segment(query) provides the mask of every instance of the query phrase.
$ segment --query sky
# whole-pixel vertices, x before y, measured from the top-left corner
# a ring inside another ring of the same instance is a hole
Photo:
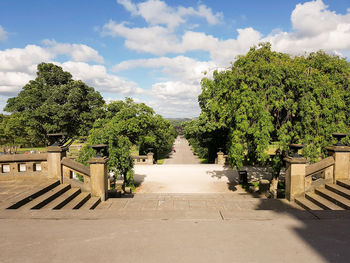
[[[8,98],[16,96],[23,86],[30,80],[35,78],[37,64],[44,62],[55,63],[71,73],[74,79],[80,79],[100,92],[107,102],[131,97],[137,102],[144,102],[164,117],[197,117],[200,112],[197,98],[201,91],[200,81],[204,77],[211,77],[214,70],[222,70],[230,66],[239,54],[245,54],[249,48],[262,42],[270,41],[273,50],[295,55],[304,55],[321,49],[331,54],[335,54],[346,58],[350,58],[350,0],[317,0],[313,1],[277,0],[254,0],[236,1],[204,0],[200,1],[184,0],[144,0],[140,1],[132,0],[0,0],[0,113],[4,107]]]

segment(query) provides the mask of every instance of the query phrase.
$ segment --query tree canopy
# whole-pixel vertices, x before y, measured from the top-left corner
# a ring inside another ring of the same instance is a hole
[[[94,151],[90,147],[91,144],[99,144],[103,143],[108,145],[109,169],[114,171],[117,174],[123,175],[127,180],[129,184],[132,184],[132,170],[133,164],[131,156],[131,146],[135,145],[139,148],[140,154],[145,154],[151,147],[156,159],[163,156],[169,152],[176,136],[176,133],[170,123],[159,115],[154,114],[154,110],[143,103],[135,103],[132,99],[128,98],[124,101],[116,101],[106,105],[105,112],[105,117],[96,121],[88,136],[87,143],[83,149],[78,159],[81,162],[87,164],[88,159],[94,155]]]
[[[64,132],[71,137],[78,135],[86,135],[93,123],[101,114],[104,101],[100,93],[79,80],[73,80],[72,75],[68,72],[63,71],[61,67],[50,63],[40,63],[37,68],[37,77],[24,86],[17,96],[9,99],[8,100],[4,110],[8,112],[15,113],[10,116],[11,123],[20,123],[23,118],[25,121],[25,130],[22,129],[22,136],[32,140],[33,143],[39,143],[43,144],[47,139],[46,135],[49,133],[60,132]]]
[[[350,121],[350,63],[341,57],[329,55],[321,51],[307,55],[293,57],[283,53],[272,51],[270,43],[264,43],[252,48],[246,55],[239,56],[229,69],[220,72],[215,71],[212,78],[202,78],[202,92],[198,98],[201,111],[199,119],[186,124],[184,134],[205,154],[209,155],[216,152],[218,147],[223,147],[228,154],[231,165],[241,167],[244,162],[265,164],[269,159],[267,150],[272,143],[276,144],[281,151],[288,149],[290,143],[304,143],[303,155],[311,160],[316,160],[325,153],[324,148],[335,141],[330,134],[334,132],[348,132]]]

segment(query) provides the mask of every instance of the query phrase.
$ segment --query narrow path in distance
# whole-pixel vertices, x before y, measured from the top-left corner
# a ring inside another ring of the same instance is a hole
[[[200,159],[195,155],[193,153],[189,144],[187,140],[181,136],[178,136],[175,141],[174,146],[176,151],[171,154],[169,158],[164,161],[164,165],[175,164],[200,164]]]

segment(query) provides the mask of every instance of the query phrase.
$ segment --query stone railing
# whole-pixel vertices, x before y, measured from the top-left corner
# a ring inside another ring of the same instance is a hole
[[[323,184],[328,183],[332,183],[333,181],[334,163],[335,165],[334,157],[330,156],[316,163],[308,165],[305,168],[305,192],[313,190],[316,187]]]
[[[154,161],[153,155],[154,155],[153,153],[149,153],[146,155],[133,155],[131,156],[133,160],[134,165],[153,165]]]
[[[88,191],[92,193],[90,195],[100,197],[103,202],[107,199],[108,187],[107,165],[108,158],[98,156],[94,157],[89,160],[90,167],[85,166],[73,160],[66,158],[66,154],[67,148],[62,146],[47,146],[48,158],[48,176],[52,178],[56,178],[62,182],[68,182],[74,186],[80,187],[84,191]],[[73,180],[73,172],[78,174],[82,176],[84,183],[77,180]]]
[[[302,157],[289,157],[285,158],[286,164],[286,177],[285,181],[286,185],[286,197],[290,202],[299,196],[303,196],[305,192],[313,190],[317,186],[327,183],[336,183],[336,181],[341,179],[350,180],[350,147],[346,146],[329,146],[327,149],[330,156],[314,164],[308,164],[308,161]]]
[[[85,166],[77,162],[66,157],[66,152],[69,147],[61,146],[50,146],[46,149],[48,153],[34,154],[8,154],[0,155],[0,179],[26,178],[32,176],[38,176],[60,180],[61,183],[69,183],[74,187],[79,187],[84,191],[90,191],[92,196],[100,197],[103,202],[107,197],[108,187],[107,164],[108,158],[97,156],[89,159],[90,167]],[[81,175],[83,179],[83,183],[77,180],[73,180],[73,174],[75,173]]]
[[[62,162],[61,160],[62,170],[62,182],[65,183],[69,183],[74,187],[79,187],[84,191],[91,191],[90,180],[90,171],[89,167],[86,166],[73,160],[66,157],[63,157]],[[76,180],[75,176],[76,174],[80,175],[82,180]]]
[[[47,160],[47,153],[42,153],[40,154],[8,154],[0,155],[0,176],[2,179],[7,178],[13,178],[13,176],[47,176],[48,167]]]

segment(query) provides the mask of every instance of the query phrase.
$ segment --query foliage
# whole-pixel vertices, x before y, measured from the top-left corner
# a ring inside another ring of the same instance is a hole
[[[104,101],[101,95],[91,87],[79,80],[73,80],[71,74],[62,70],[62,68],[50,63],[42,63],[38,65],[37,77],[24,86],[17,96],[9,99],[4,110],[16,115],[9,117],[15,126],[21,126],[21,123],[24,119],[25,128],[18,131],[24,137],[30,138],[32,142],[44,144],[46,142],[48,133],[59,132],[65,132],[70,137],[78,135],[86,135],[92,126],[93,122],[100,116]],[[14,129],[10,124],[9,132],[15,133]],[[10,137],[21,137],[16,134],[13,135],[9,134]]]
[[[331,132],[349,132],[350,94],[350,64],[346,60],[336,56],[329,55],[321,51],[307,55],[294,57],[278,52],[272,51],[269,43],[264,43],[252,48],[245,56],[239,56],[229,69],[221,72],[215,71],[212,79],[206,78],[202,79],[202,92],[199,97],[201,112],[199,119],[185,125],[185,136],[191,140],[194,145],[211,150],[210,146],[223,147],[228,154],[231,165],[241,167],[244,162],[265,164],[269,159],[269,155],[265,152],[271,143],[276,142],[280,151],[273,162],[274,170],[277,175],[282,164],[281,159],[289,148],[289,143],[301,143],[306,146],[303,150],[303,155],[313,161],[324,155],[324,147],[334,143]]]
[[[126,178],[129,185],[133,185],[133,176],[132,171],[133,163],[131,157],[131,152],[133,145],[137,145],[141,154],[147,153],[148,148],[152,148],[156,159],[166,153],[170,150],[176,135],[176,133],[168,121],[164,119],[159,115],[155,115],[153,109],[142,103],[136,103],[131,99],[127,98],[126,101],[115,101],[105,106],[105,118],[100,119],[95,122],[93,128],[89,133],[87,143],[81,152],[78,161],[87,164],[88,159],[94,155],[94,151],[89,146],[92,144],[99,144],[104,143],[108,144],[108,155],[109,159],[108,163],[109,169]]]

